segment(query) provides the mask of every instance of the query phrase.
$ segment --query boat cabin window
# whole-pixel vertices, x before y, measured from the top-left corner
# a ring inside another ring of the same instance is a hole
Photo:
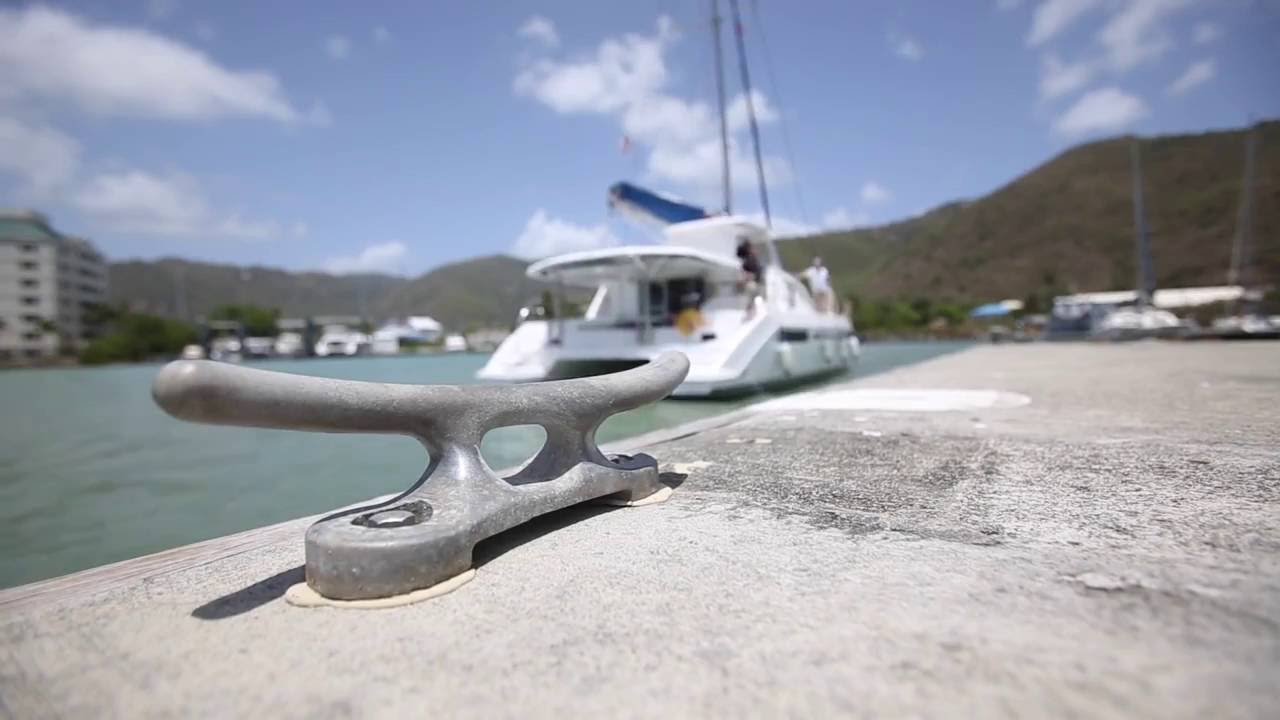
[[[673,325],[677,316],[686,309],[701,309],[707,299],[707,284],[703,277],[689,277],[648,283],[650,317],[652,326],[668,326]]]
[[[722,288],[700,276],[689,276],[646,282],[633,279],[609,280],[598,286],[588,302],[578,305],[562,303],[569,311],[565,313],[565,318],[581,317],[584,328],[634,328],[639,326],[642,318],[647,312],[649,327],[671,327],[680,313],[691,308],[708,311],[708,302],[725,294]],[[523,309],[519,320],[553,320],[554,314],[541,307]]]

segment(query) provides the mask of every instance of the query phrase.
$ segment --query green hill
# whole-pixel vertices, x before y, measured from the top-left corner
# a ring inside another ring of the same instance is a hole
[[[432,315],[450,328],[462,329],[469,325],[509,325],[524,301],[540,292],[541,287],[524,277],[525,262],[506,256],[491,256],[442,266],[414,279],[378,274],[337,275],[315,272],[295,273],[273,268],[213,264],[168,258],[156,261],[129,261],[113,263],[110,268],[110,299],[141,312],[190,318],[208,314],[216,306],[228,304],[249,304],[279,309],[284,316],[335,315],[362,315],[374,320],[411,315]]]
[[[494,255],[443,266],[393,288],[374,306],[377,317],[399,317],[412,314],[429,314],[451,328],[462,329],[469,325],[496,327],[508,326],[515,322],[516,314],[523,303],[541,292],[543,285],[527,278],[525,274],[526,262],[509,256]]]
[[[379,301],[395,288],[408,283],[404,278],[374,274],[336,276],[317,272],[294,273],[274,268],[204,263],[173,258],[167,258],[155,261],[124,261],[111,264],[109,274],[111,300],[142,312],[190,318],[206,314],[216,306],[230,304],[251,304],[280,309],[285,316],[324,314],[355,314]]]
[[[815,253],[824,257],[840,295],[879,300],[928,300],[965,303],[1012,297],[1045,296],[1057,292],[1133,288],[1135,262],[1128,138],[1115,138],[1074,147],[980,199],[946,204],[917,217],[882,226],[781,241],[778,248],[788,269],[801,270]],[[315,272],[293,273],[277,269],[210,264],[171,259],[114,263],[111,268],[111,298],[150,313],[195,317],[227,302],[279,308],[285,315],[362,314],[375,319],[429,313],[450,327],[509,324],[521,304],[544,289],[524,276],[525,261],[498,254],[443,266],[414,279],[374,274],[338,276]],[[1224,284],[1242,189],[1244,131],[1222,131],[1141,140],[1147,209],[1157,281],[1162,286]],[[1280,121],[1261,124],[1255,194],[1251,281],[1265,285],[1280,282]]]
[[[823,234],[779,243],[784,262],[791,270],[801,270],[815,253],[825,258],[841,295],[879,299],[927,297],[936,300],[978,301],[1059,291],[1090,291],[1134,287],[1134,251],[1129,138],[1116,138],[1074,147],[983,198],[942,206],[915,218],[874,228]],[[1230,131],[1141,139],[1146,204],[1157,283],[1162,286],[1225,284],[1242,185],[1244,156],[1244,131]],[[1261,124],[1255,189],[1252,282],[1275,284],[1280,278],[1280,121]]]

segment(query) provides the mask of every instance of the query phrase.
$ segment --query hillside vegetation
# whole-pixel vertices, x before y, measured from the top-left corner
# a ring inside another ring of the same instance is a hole
[[[954,314],[955,307],[1002,298],[1030,298],[1041,304],[1053,293],[1133,288],[1135,263],[1130,164],[1130,138],[1115,138],[1074,147],[982,198],[947,204],[914,218],[882,226],[780,241],[783,263],[796,272],[816,254],[825,258],[840,296],[880,302],[882,308],[914,306],[920,314],[928,303]],[[293,273],[271,268],[207,264],[176,259],[119,262],[111,265],[111,298],[136,310],[160,315],[207,316],[216,306],[250,304],[280,310],[283,315],[358,314],[377,319],[427,313],[456,329],[480,325],[510,325],[521,304],[545,289],[524,277],[525,261],[498,254],[443,266],[414,279],[375,274],[336,276],[315,272]],[[1145,194],[1157,282],[1161,287],[1224,284],[1242,191],[1245,131],[1224,131],[1141,139]],[[1261,124],[1253,215],[1252,283],[1273,284],[1280,280],[1280,121]]]
[[[1135,262],[1129,138],[1116,138],[1075,147],[981,199],[945,205],[915,218],[879,227],[823,234],[779,243],[784,262],[791,270],[801,270],[815,253],[825,258],[840,294],[862,298],[926,298],[975,302],[1056,292],[1134,288]],[[1141,139],[1146,207],[1157,283],[1165,287],[1225,284],[1243,179],[1244,131],[1230,131]],[[1280,121],[1261,124],[1255,181],[1252,282],[1274,284],[1280,277]]]
[[[429,314],[451,328],[463,329],[471,325],[510,325],[523,301],[538,294],[542,287],[524,277],[525,262],[506,256],[491,256],[443,266],[413,279],[380,274],[336,275],[314,272],[294,273],[272,268],[223,265],[168,258],[156,261],[131,261],[112,263],[110,270],[110,301],[140,312],[192,319],[210,315],[224,305],[251,305],[279,310],[283,317],[322,315],[358,315],[374,319]]]

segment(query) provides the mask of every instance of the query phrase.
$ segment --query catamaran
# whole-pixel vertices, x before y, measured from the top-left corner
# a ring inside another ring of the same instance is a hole
[[[807,288],[782,267],[770,229],[770,214],[742,33],[737,33],[738,60],[755,155],[764,226],[732,213],[728,144],[717,2],[711,3],[720,114],[724,211],[715,212],[623,182],[609,190],[609,204],[616,210],[663,225],[662,243],[565,253],[530,264],[526,274],[553,287],[551,307],[527,317],[498,348],[477,375],[482,380],[520,382],[587,376],[640,365],[671,349],[684,352],[692,364],[686,380],[672,393],[676,397],[709,397],[747,394],[847,372],[856,365],[861,350],[849,318],[839,313],[819,309]],[[768,255],[757,280],[746,272],[737,252],[744,241],[752,248],[764,248]],[[582,317],[566,318],[566,290],[593,290]],[[741,27],[736,0],[730,0],[735,27]]]
[[[1262,314],[1259,304],[1263,294],[1261,288],[1248,286],[1252,276],[1251,270],[1253,211],[1256,159],[1260,128],[1256,123],[1246,131],[1244,170],[1240,202],[1232,245],[1228,275],[1228,285],[1243,287],[1242,301],[1234,302],[1233,313],[1213,320],[1211,329],[1200,333],[1200,337],[1229,340],[1250,339],[1280,339],[1280,316]]]

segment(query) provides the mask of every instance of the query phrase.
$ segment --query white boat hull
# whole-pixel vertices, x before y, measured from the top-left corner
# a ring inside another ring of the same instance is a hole
[[[674,397],[690,398],[740,395],[810,381],[853,370],[860,355],[860,344],[841,317],[832,316],[826,327],[785,328],[784,318],[764,317],[743,326],[741,334],[707,341],[698,336],[685,338],[666,328],[652,344],[623,346],[602,336],[599,342],[549,342],[552,329],[549,321],[531,321],[520,325],[477,375],[482,380],[497,382],[531,382],[607,372],[641,364],[668,350],[679,350],[690,357],[692,367],[686,379],[673,393]],[[583,330],[578,334],[570,333],[574,340],[587,333],[608,333],[599,330]]]
[[[740,218],[724,216],[670,225],[667,229],[667,244],[614,247],[559,255],[531,264],[526,275],[557,288],[551,307],[538,319],[526,319],[500,346],[477,376],[484,381],[525,382],[598,374],[640,365],[667,351],[682,351],[691,362],[688,376],[672,395],[679,397],[708,397],[744,394],[846,372],[856,364],[860,348],[848,317],[819,310],[806,287],[776,264],[765,267],[758,283],[744,280],[743,264],[733,253],[741,243],[766,242],[767,231]],[[556,318],[564,286],[596,289],[580,318]]]

